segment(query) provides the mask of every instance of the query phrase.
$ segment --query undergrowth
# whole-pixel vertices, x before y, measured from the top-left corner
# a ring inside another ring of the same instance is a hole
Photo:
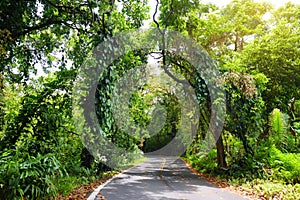
[[[228,169],[219,169],[216,163],[217,153],[216,149],[211,150],[206,156],[198,157],[197,154],[187,155],[186,158],[193,168],[202,173],[217,177],[233,186],[237,187],[243,190],[257,195],[263,199],[272,200],[270,199],[291,200],[300,200],[300,154],[292,153],[283,153],[273,145],[270,146],[257,148],[257,150],[252,157],[241,157],[228,163]]]

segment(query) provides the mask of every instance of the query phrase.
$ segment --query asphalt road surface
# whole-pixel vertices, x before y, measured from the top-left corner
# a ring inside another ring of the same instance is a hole
[[[155,157],[149,157],[147,161],[129,169],[114,178],[100,190],[100,191],[106,200],[202,200],[249,200],[249,198],[243,197],[220,188],[200,178],[192,172],[189,169],[183,161],[179,159],[170,164],[170,160],[175,160],[169,157],[163,157],[157,156]]]

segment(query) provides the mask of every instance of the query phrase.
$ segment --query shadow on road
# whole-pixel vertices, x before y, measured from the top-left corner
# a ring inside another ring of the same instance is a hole
[[[100,191],[104,195],[107,200],[156,200],[160,199],[169,200],[177,200],[181,199],[198,200],[200,199],[211,200],[223,199],[238,200],[248,199],[235,194],[231,193],[220,188],[198,177],[197,175],[190,171],[183,161],[179,159],[172,163],[169,161],[173,159],[156,156],[157,157],[149,157],[147,161],[137,166],[133,167],[116,177]]]

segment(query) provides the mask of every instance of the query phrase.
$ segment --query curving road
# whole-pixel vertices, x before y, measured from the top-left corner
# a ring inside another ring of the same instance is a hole
[[[129,169],[120,174],[104,185],[100,191],[106,200],[202,200],[249,200],[249,198],[243,197],[220,188],[200,178],[192,172],[189,169],[183,161],[179,159],[172,163],[171,162],[172,158],[168,157],[152,156],[154,157],[149,157],[147,161]],[[91,198],[96,200],[98,198]]]

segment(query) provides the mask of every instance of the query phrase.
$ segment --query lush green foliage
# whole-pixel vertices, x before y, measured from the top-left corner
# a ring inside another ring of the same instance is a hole
[[[0,169],[0,188],[1,192],[0,199],[47,199],[52,198],[58,194],[68,192],[79,184],[91,181],[88,177],[94,177],[106,170],[97,160],[93,160],[83,146],[79,136],[74,127],[72,113],[72,94],[73,84],[79,68],[88,54],[95,46],[106,38],[118,32],[140,27],[147,16],[147,10],[146,1],[140,1],[128,0],[119,2],[113,1],[79,1],[75,0],[69,1],[44,0],[40,1],[14,1],[5,0],[0,3],[0,85]],[[123,67],[133,59],[138,59],[135,54],[123,62]],[[116,78],[106,76],[104,82]],[[35,75],[41,76],[42,70],[46,75],[37,79]],[[51,70],[58,71],[52,74]],[[70,182],[75,184],[70,186]]]
[[[300,60],[300,28],[299,24],[300,6],[289,3],[278,9],[274,8],[268,3],[259,3],[252,0],[234,0],[223,9],[211,4],[203,4],[197,0],[162,0],[158,6],[161,12],[157,20],[152,25],[160,28],[163,35],[163,28],[174,29],[191,38],[209,52],[222,75],[217,81],[223,84],[226,92],[226,114],[223,135],[217,141],[217,147],[204,156],[201,149],[211,115],[211,102],[207,84],[192,65],[166,47],[155,54],[162,56],[161,63],[162,71],[176,82],[181,82],[170,72],[172,70],[182,75],[195,90],[200,111],[199,129],[185,156],[194,167],[202,172],[213,173],[258,192],[263,192],[266,198],[283,195],[283,199],[294,199],[299,195],[300,171],[300,92],[299,88]],[[72,89],[78,70],[92,49],[107,38],[123,31],[139,28],[147,17],[146,1],[128,0],[117,1],[111,0],[68,1],[62,0],[20,1],[2,0],[0,6],[0,199],[46,199],[73,189],[75,185],[93,180],[97,174],[101,176],[108,167],[92,157],[84,147],[75,128],[72,115]],[[130,136],[116,124],[113,112],[112,100],[118,81],[125,73],[147,63],[150,54],[158,49],[142,50],[128,52],[106,68],[99,82],[95,98],[96,112],[100,126],[110,141],[127,150],[141,153],[158,149],[173,139],[178,129],[181,117],[178,99],[166,88],[158,86],[154,80],[133,93],[130,98],[129,121],[145,128],[154,118],[153,113],[160,114],[166,111],[166,121],[160,132],[155,135],[124,123],[124,127],[132,130]],[[46,75],[38,79],[35,75],[42,67]],[[161,107],[153,111],[154,99],[160,103]],[[148,73],[146,69],[139,73]]]
[[[59,161],[56,159],[54,154],[48,154],[44,155],[38,154],[35,157],[27,155],[27,159],[24,155],[17,155],[22,153],[15,154],[15,156],[13,152],[6,152],[1,155],[1,169],[0,173],[1,177],[0,183],[1,189],[0,195],[0,199],[17,199],[21,198],[32,199],[40,198],[49,197],[53,196],[57,194],[58,186],[59,185],[55,184],[59,177],[67,173],[63,171],[63,169]]]
[[[222,9],[210,4],[200,5],[196,8],[191,9],[184,17],[177,16],[176,24],[170,23],[171,28],[178,30],[194,39],[205,47],[215,59],[223,75],[223,82],[227,93],[226,97],[227,111],[222,142],[217,144],[217,151],[213,150],[203,157],[201,153],[201,137],[197,137],[194,143],[187,152],[186,157],[195,168],[203,172],[208,172],[218,174],[224,178],[240,183],[253,184],[257,178],[274,182],[264,187],[276,187],[273,189],[257,189],[264,186],[265,182],[259,184],[255,191],[263,191],[266,198],[284,193],[285,199],[290,199],[299,195],[298,186],[285,186],[285,184],[299,184],[299,174],[298,170],[299,160],[299,116],[296,116],[299,96],[299,58],[298,54],[299,20],[296,16],[300,7],[289,3],[278,9],[273,8],[267,3],[259,3],[249,0],[235,0]],[[291,195],[279,190],[286,190],[290,187],[294,191]],[[219,156],[224,157],[226,162],[215,163]],[[280,184],[276,185],[278,180]]]

